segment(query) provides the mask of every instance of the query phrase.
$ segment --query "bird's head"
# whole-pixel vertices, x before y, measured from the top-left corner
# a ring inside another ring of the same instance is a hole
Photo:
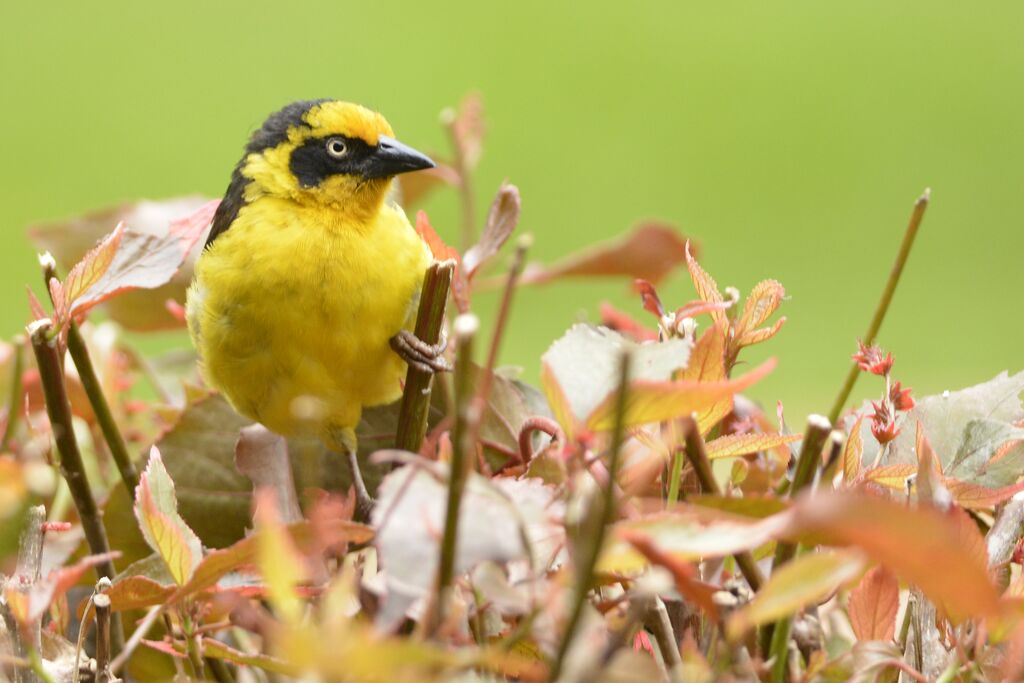
[[[356,104],[331,100],[312,100],[292,103],[270,116],[252,136],[236,172],[246,202],[262,196],[286,197],[305,204],[318,204],[349,213],[373,212],[382,203],[394,176],[403,173],[433,167],[435,163],[425,155],[395,140],[392,128],[382,115]]]

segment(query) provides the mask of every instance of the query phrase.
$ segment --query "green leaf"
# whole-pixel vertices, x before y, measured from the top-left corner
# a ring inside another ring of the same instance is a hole
[[[174,485],[164,466],[158,449],[153,448],[146,468],[140,477],[135,496],[135,514],[144,537],[151,548],[162,558],[175,582],[179,585],[185,584],[202,558],[202,545],[198,537],[178,513]]]
[[[811,604],[816,604],[826,599],[844,584],[853,581],[863,572],[866,564],[862,553],[847,551],[822,551],[804,554],[779,568],[769,579],[748,605],[733,615],[727,623],[727,631],[731,639],[736,639],[752,627],[771,622],[793,614]]]

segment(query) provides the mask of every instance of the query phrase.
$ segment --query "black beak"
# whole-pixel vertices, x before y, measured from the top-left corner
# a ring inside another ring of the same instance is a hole
[[[368,179],[388,177],[403,173],[435,167],[435,162],[420,152],[396,140],[386,136],[379,136],[377,148],[373,150],[368,159],[363,177]]]

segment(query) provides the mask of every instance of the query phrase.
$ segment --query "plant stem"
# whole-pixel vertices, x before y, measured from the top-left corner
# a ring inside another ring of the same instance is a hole
[[[0,452],[7,451],[13,437],[21,410],[20,402],[23,390],[22,377],[24,369],[24,339],[23,335],[18,335],[12,342],[14,356],[12,365],[10,383],[11,381],[10,391],[7,406],[6,421],[2,438],[0,442]]]
[[[645,620],[645,624],[655,635],[665,666],[669,681],[678,682],[683,681],[682,672],[682,661],[679,650],[679,646],[664,603],[656,594],[650,598]]]
[[[44,506],[33,506],[27,511],[25,527],[19,537],[19,548],[15,574],[6,584],[7,589],[27,596],[32,589],[40,580],[43,542],[43,527],[46,517],[46,512]],[[8,603],[0,603],[0,609],[9,639],[12,655],[17,658],[31,662],[38,658],[41,647],[41,625],[38,619],[30,623],[19,623],[9,608]],[[14,683],[39,683],[40,679],[34,666],[27,668],[14,667]]]
[[[817,470],[821,463],[821,454],[831,430],[831,423],[821,415],[811,415],[803,438],[792,483],[788,490],[789,497],[793,497],[813,484]],[[784,662],[788,659],[788,642],[792,624],[792,617],[785,617],[774,624],[766,624],[761,631],[761,644],[762,650],[777,658],[773,671],[773,678],[785,674],[785,663],[781,671],[777,671],[780,660]],[[778,541],[776,546],[772,564],[772,574],[794,557],[798,549],[796,544]]]
[[[930,189],[926,189],[916,201],[895,261],[867,331],[862,341],[867,347],[873,344],[890,305],[903,270],[908,258],[930,199]],[[829,414],[829,422],[836,424],[860,374],[857,364],[852,363],[843,385]]]
[[[683,467],[684,454],[675,449],[672,458],[669,483],[669,487],[666,499],[666,509],[670,509],[678,502],[680,489],[682,471]]]
[[[457,126],[458,116],[453,110],[445,110],[444,121],[449,132],[454,155],[453,165],[459,177],[459,187],[461,203],[462,221],[461,250],[464,254],[473,244],[476,236],[475,215],[475,200],[470,169],[457,133]]]
[[[786,618],[777,623],[772,631],[769,652],[774,659],[771,671],[771,683],[786,683],[789,660],[789,643],[791,627],[791,618]]]
[[[579,624],[596,565],[603,547],[607,529],[615,514],[615,501],[614,494],[622,448],[625,438],[625,424],[626,402],[629,386],[630,365],[633,359],[629,351],[623,351],[620,360],[618,388],[616,396],[615,417],[610,444],[608,467],[608,482],[604,489],[595,493],[591,505],[592,516],[595,523],[588,529],[590,533],[580,540],[578,559],[576,563],[576,586],[574,600],[558,651],[551,668],[549,680],[557,681]]]
[[[396,448],[412,452],[418,452],[426,433],[433,377],[432,373],[422,371],[410,365],[408,369],[400,410],[396,435]],[[449,289],[456,264],[451,260],[432,263],[425,272],[414,331],[417,337],[428,344],[437,344],[440,339]]]
[[[437,587],[432,618],[428,622],[427,632],[432,633],[443,624],[454,573],[458,535],[459,512],[463,493],[473,461],[474,443],[469,440],[469,426],[472,419],[472,390],[471,386],[472,370],[473,339],[479,328],[479,321],[474,314],[463,314],[456,319],[453,325],[457,354],[454,371],[455,413],[452,434],[452,456],[450,469],[445,523],[440,552]]]
[[[56,339],[51,338],[52,323],[48,318],[31,323],[27,329],[37,362],[48,415],[55,442],[59,468],[74,502],[91,553],[95,555],[108,554],[110,548],[100,512],[92,493],[74,431],[72,414],[65,387],[62,368],[57,349]],[[113,579],[116,574],[112,560],[106,559],[96,565],[97,577]],[[119,620],[115,614],[111,636],[113,648],[116,652],[124,641]]]
[[[685,451],[704,492],[716,496],[722,496],[722,492],[714,476],[710,462],[707,456],[705,445],[696,420],[691,415],[680,419],[680,424],[685,440]],[[763,574],[749,551],[745,551],[734,555],[737,565],[753,591],[759,590],[765,579]]]
[[[77,324],[72,321],[69,325],[67,343],[68,349],[110,452],[115,462],[130,498],[138,485],[138,474],[104,393],[87,348],[85,341]]]
[[[518,242],[508,274],[497,316],[485,366],[479,380],[475,398],[474,421],[471,427],[470,440],[475,443],[479,437],[479,432],[485,413],[496,364],[518,278],[524,265],[526,253],[532,241],[528,236],[523,236]]]
[[[199,636],[196,632],[194,626],[190,617],[183,615],[182,622],[182,630],[185,637],[188,657],[195,677],[200,680],[206,680],[206,674],[204,661],[201,652],[199,641]]]
[[[110,634],[111,600],[107,594],[98,593],[92,597],[95,610],[96,624],[96,683],[109,683],[114,679],[109,669],[110,659]]]

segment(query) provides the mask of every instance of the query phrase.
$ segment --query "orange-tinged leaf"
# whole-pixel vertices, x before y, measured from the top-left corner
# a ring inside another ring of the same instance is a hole
[[[761,365],[742,376],[734,379],[706,382],[683,380],[659,382],[642,380],[631,383],[626,401],[625,425],[629,427],[668,420],[706,410],[748,388],[772,371],[776,365],[775,359],[770,359]],[[615,419],[614,411],[617,400],[617,392],[613,392],[596,407],[586,421],[588,428],[598,431],[611,429]]]
[[[689,241],[687,242],[684,249],[685,258],[690,275],[698,295],[702,300],[713,303],[720,303],[724,300],[714,279],[705,271],[701,267],[691,253]],[[725,313],[721,310],[711,310],[711,315],[716,324],[724,329],[728,327],[728,321]]]
[[[298,625],[304,610],[304,603],[296,589],[307,578],[303,559],[287,533],[278,515],[276,501],[271,491],[262,490],[257,493],[257,508],[255,518],[257,529],[257,563],[268,590],[268,597],[276,612],[289,624]]]
[[[916,428],[916,453],[918,461],[917,475],[914,483],[918,500],[929,503],[935,500],[935,490],[943,480],[943,476],[941,464],[925,434],[922,422],[918,420]]]
[[[640,295],[643,308],[660,319],[666,313],[654,286],[648,281],[641,279],[634,280],[634,288]]]
[[[207,229],[219,202],[215,200],[206,203],[190,216],[172,222],[165,231],[158,233],[146,232],[121,225],[71,270],[65,284],[65,297],[68,317],[80,317],[93,307],[121,292],[136,289],[154,289],[167,283],[181,267],[192,248]]]
[[[683,597],[700,608],[714,620],[718,620],[718,610],[713,598],[714,593],[720,590],[715,586],[702,582],[694,565],[677,559],[664,552],[653,543],[650,537],[642,534],[625,534],[625,538],[654,565],[661,566],[668,570],[673,576],[677,589]]]
[[[861,429],[864,417],[860,416],[853,425],[844,446],[842,455],[843,477],[844,481],[848,486],[856,480],[861,468],[863,453],[863,443]]]
[[[822,602],[843,585],[857,578],[864,569],[865,561],[861,553],[848,551],[819,551],[802,555],[778,569],[758,592],[750,603],[731,617],[727,624],[727,632],[730,638],[738,638],[750,628],[791,615],[809,605]]]
[[[767,450],[798,441],[803,437],[799,434],[788,435],[770,434],[740,434],[723,436],[708,442],[706,446],[708,458],[712,459],[745,455]]]
[[[164,466],[158,450],[154,447],[145,471],[141,475],[136,489],[134,510],[141,532],[147,543],[162,559],[177,584],[185,585],[202,557],[202,546],[198,537],[179,515],[173,482]]]
[[[546,363],[541,366],[540,378],[541,386],[556,421],[562,428],[571,443],[579,432],[580,426],[575,417],[570,403],[557,379],[553,370]]]
[[[111,607],[114,612],[135,609],[141,609],[165,603],[175,591],[174,585],[164,585],[154,580],[144,576],[130,576],[117,580],[105,593],[111,600]]]
[[[784,315],[775,324],[770,327],[762,328],[745,333],[737,339],[737,346],[742,347],[754,345],[761,343],[773,337],[781,328],[787,319]]]
[[[948,478],[943,482],[956,503],[965,509],[986,509],[991,508],[1005,501],[1024,490],[1024,481],[1012,485],[991,489],[966,481]]]
[[[602,302],[600,309],[600,317],[602,325],[618,332],[635,341],[653,341],[658,339],[658,333],[646,327],[626,313],[617,309],[607,302]]]
[[[444,242],[433,228],[426,213],[422,210],[417,212],[416,219],[416,231],[427,245],[436,261],[442,262],[448,260],[452,260],[459,264],[455,269],[451,284],[452,296],[460,312],[465,312],[469,310],[469,293],[468,284],[461,265],[461,258],[457,250]]]
[[[794,509],[795,524],[790,529],[797,534],[810,534],[820,541],[835,545],[852,545],[858,547],[906,581],[917,585],[935,603],[944,607],[947,614],[954,618],[970,616],[982,617],[996,614],[999,608],[998,594],[989,576],[983,537],[964,511],[955,508],[948,514],[931,507],[913,507],[880,497],[849,492],[805,498]]]
[[[549,266],[530,264],[524,271],[520,281],[524,284],[541,284],[565,277],[596,276],[619,276],[644,279],[656,285],[672,270],[685,259],[685,242],[673,226],[664,223],[648,222],[637,226],[628,234],[618,240],[597,245]]]
[[[859,641],[889,641],[894,638],[897,614],[899,607],[899,588],[897,579],[887,568],[879,566],[872,569],[864,575],[857,587],[851,591],[849,600],[848,613],[853,630]]]
[[[765,280],[755,285],[745,303],[743,311],[736,325],[736,335],[741,338],[746,334],[753,331],[768,319],[777,309],[785,295],[784,287],[776,280]]]
[[[917,473],[917,466],[912,463],[895,463],[895,464],[877,467],[863,472],[862,477],[863,481],[870,481],[894,490],[905,492],[908,479]]]

